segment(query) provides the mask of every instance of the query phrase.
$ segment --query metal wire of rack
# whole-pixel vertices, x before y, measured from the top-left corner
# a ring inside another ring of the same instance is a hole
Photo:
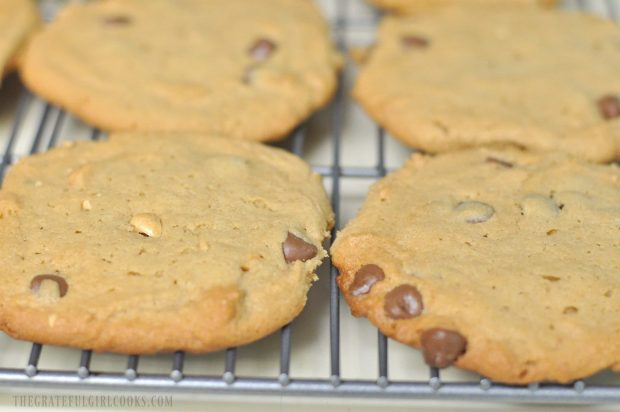
[[[57,389],[107,389],[111,390],[228,393],[263,395],[310,395],[343,397],[457,399],[492,401],[561,403],[597,403],[620,402],[620,383],[608,385],[591,385],[581,380],[569,385],[539,383],[526,386],[510,386],[495,383],[483,377],[477,382],[443,382],[439,370],[430,367],[427,380],[391,381],[388,369],[388,339],[378,331],[377,346],[378,363],[376,380],[343,379],[341,374],[340,319],[340,297],[336,282],[338,272],[328,261],[330,278],[329,315],[329,375],[319,379],[294,378],[290,373],[292,341],[290,324],[280,330],[279,375],[270,378],[241,376],[236,373],[237,348],[230,348],[225,351],[225,363],[222,375],[206,375],[184,374],[185,354],[180,351],[173,353],[169,374],[139,373],[140,355],[127,356],[125,371],[110,373],[91,370],[92,351],[81,350],[78,369],[48,370],[38,368],[43,348],[40,343],[32,343],[26,366],[22,369],[0,367],[0,386]],[[372,167],[345,167],[341,165],[343,123],[345,92],[341,85],[330,108],[331,126],[332,165],[314,166],[315,171],[332,180],[331,201],[336,217],[336,225],[332,234],[333,239],[339,226],[342,178],[379,179],[387,173],[386,160],[386,135],[380,127],[376,134],[376,165]],[[45,102],[32,138],[28,153],[32,154],[47,150],[55,146],[68,115],[62,110]],[[24,121],[33,102],[38,100],[24,88],[19,98],[12,127],[0,162],[0,182],[6,170],[17,158],[15,150]],[[344,52],[347,46],[344,35],[347,24],[347,0],[339,0],[334,28],[337,45]],[[303,156],[307,127],[303,124],[282,145],[299,156]],[[105,137],[98,129],[92,129],[89,139],[98,140]],[[617,9],[608,4],[608,13],[618,18]],[[345,73],[341,73],[339,81],[343,86]],[[583,7],[585,2],[581,1],[576,4]]]

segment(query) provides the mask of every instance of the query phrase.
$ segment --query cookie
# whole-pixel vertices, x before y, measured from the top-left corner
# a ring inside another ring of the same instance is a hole
[[[37,27],[40,22],[39,13],[33,1],[29,0],[0,0],[0,72],[5,74],[15,68],[15,59],[19,51],[32,31]]]
[[[205,352],[248,343],[265,336],[291,321],[304,307],[307,291],[316,277],[314,272],[326,254],[321,245],[334,220],[320,177],[295,155],[251,142],[191,134],[133,133],[114,135],[106,142],[82,142],[21,160],[9,171],[0,195],[0,312],[0,328],[15,338],[43,343],[131,354],[139,354],[178,350]]]
[[[556,4],[558,0],[367,0],[372,4],[383,9],[400,14],[410,14],[448,6],[470,7],[521,6],[539,6],[550,7]]]
[[[90,124],[107,131],[175,131],[212,132],[232,137],[263,141],[281,139],[314,111],[327,103],[335,91],[341,59],[331,44],[327,25],[311,0],[265,0],[260,2],[243,0],[105,0],[91,3],[69,5],[46,31],[35,37],[25,56],[21,69],[23,79],[29,88],[47,100],[64,108]]]
[[[610,367],[620,372],[620,268],[617,259],[620,254],[620,168],[616,165],[595,165],[560,154],[544,155],[517,151],[480,148],[435,156],[415,154],[403,168],[374,184],[360,212],[338,236],[332,250],[333,261],[340,271],[338,283],[354,315],[368,317],[385,335],[422,350],[426,362],[435,367],[454,365],[477,372],[498,382],[521,384],[546,380],[568,382]]]
[[[612,22],[581,13],[524,8],[464,8],[451,7],[409,18],[388,17],[381,25],[377,44],[362,69],[354,89],[355,96],[370,115],[393,135],[409,145],[430,153],[438,153],[479,146],[508,145],[537,152],[562,150],[581,158],[599,162],[606,162],[620,157],[620,56],[620,27]]]

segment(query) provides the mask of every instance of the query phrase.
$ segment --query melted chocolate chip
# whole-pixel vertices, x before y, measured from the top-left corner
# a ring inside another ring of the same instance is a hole
[[[600,98],[597,102],[599,110],[601,114],[604,118],[608,120],[613,118],[620,117],[620,97],[613,95],[607,95]]]
[[[384,310],[386,315],[394,319],[408,319],[420,315],[422,312],[424,307],[422,297],[417,288],[411,285],[400,285],[386,294],[384,302]]]
[[[487,157],[486,160],[487,163],[492,163],[497,164],[503,167],[508,168],[513,168],[514,166],[514,164],[510,162],[500,159],[493,157]]]
[[[374,284],[384,279],[385,275],[383,271],[379,266],[372,264],[368,264],[360,268],[356,273],[353,281],[349,287],[349,292],[355,297],[369,293]]]
[[[115,16],[106,16],[103,20],[103,21],[106,25],[117,26],[123,26],[130,25],[133,21],[131,17],[124,15],[117,15]]]
[[[277,45],[272,41],[268,39],[262,38],[254,43],[249,49],[248,52],[252,58],[256,61],[263,61],[268,59],[273,53],[277,49]]]
[[[426,48],[430,46],[430,41],[426,38],[421,36],[411,35],[406,35],[401,38],[402,45],[406,48]]]
[[[313,245],[296,236],[289,232],[287,237],[282,246],[284,257],[287,263],[291,263],[298,260],[305,261],[310,259],[316,256],[318,251],[316,247]]]
[[[68,285],[66,281],[62,276],[50,274],[43,274],[35,276],[31,281],[30,286],[31,291],[35,294],[39,292],[42,282],[46,280],[50,280],[56,282],[58,286],[59,294],[61,298],[65,296],[68,291]]]
[[[444,368],[449,366],[466,351],[467,343],[466,339],[459,333],[455,331],[439,328],[433,328],[423,332],[421,336],[421,344],[425,361],[429,366],[439,368]]]

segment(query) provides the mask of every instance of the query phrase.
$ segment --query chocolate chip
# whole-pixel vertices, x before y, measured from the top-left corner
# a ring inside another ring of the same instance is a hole
[[[287,263],[291,263],[298,260],[305,261],[317,256],[317,248],[313,245],[296,236],[289,232],[285,241],[283,242],[282,247],[284,257]]]
[[[514,166],[514,164],[510,162],[500,159],[493,157],[487,157],[486,160],[487,163],[494,163],[506,168],[513,168]]]
[[[117,15],[113,16],[106,16],[103,20],[106,25],[117,26],[123,26],[131,24],[133,21],[131,17],[124,15]]]
[[[58,285],[59,295],[62,298],[67,294],[68,290],[68,285],[66,281],[62,276],[50,274],[43,274],[35,276],[31,281],[30,286],[31,291],[36,294],[39,292],[41,285],[43,281],[48,280],[54,281]]]
[[[610,119],[620,117],[620,97],[615,95],[607,95],[600,98],[597,102],[599,110],[602,116],[606,119]]]
[[[459,333],[455,331],[439,328],[433,328],[423,332],[421,336],[421,344],[425,361],[429,366],[439,368],[444,368],[449,366],[466,351],[467,343],[466,339]]]
[[[268,39],[262,38],[254,43],[249,49],[248,52],[252,58],[256,61],[263,61],[268,59],[271,55],[277,48],[277,45],[272,41]]]
[[[468,223],[474,224],[486,222],[494,215],[495,211],[493,207],[485,203],[477,201],[463,201],[456,205],[455,210],[461,219],[462,219]]]
[[[402,45],[406,48],[426,48],[430,46],[430,41],[426,38],[421,36],[411,35],[406,35],[401,38]]]
[[[384,310],[387,315],[388,316],[394,319],[408,319],[420,315],[422,312],[424,307],[422,297],[417,288],[411,285],[400,285],[386,294],[384,304]]]
[[[369,293],[374,284],[384,279],[385,275],[382,269],[378,266],[374,264],[368,264],[360,268],[356,273],[354,279],[349,288],[350,294],[355,297]]]

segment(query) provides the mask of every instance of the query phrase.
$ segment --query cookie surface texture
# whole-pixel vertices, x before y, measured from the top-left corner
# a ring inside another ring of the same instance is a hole
[[[372,117],[396,137],[410,145],[432,154],[479,146],[508,145],[533,151],[565,151],[575,156],[598,162],[606,162],[620,157],[620,60],[620,26],[610,21],[579,13],[529,8],[459,8],[453,7],[405,18],[387,17],[381,25],[377,43],[360,72],[353,94]]]
[[[537,6],[550,7],[556,4],[557,0],[367,0],[372,4],[383,9],[400,14],[408,14],[427,11],[448,6],[467,7],[494,7],[517,6]]]
[[[334,219],[320,179],[299,157],[255,143],[201,135],[133,134],[114,135],[104,142],[81,142],[23,159],[9,171],[0,195],[0,263],[2,267],[0,292],[0,327],[11,336],[32,341],[104,351],[139,354],[179,350],[203,352],[244,344],[263,337],[291,321],[304,307],[307,291],[316,277],[314,272],[326,254],[321,245]]]
[[[316,109],[326,104],[335,90],[337,73],[341,60],[331,44],[327,25],[312,1],[268,0],[255,1],[239,0],[106,0],[85,4],[68,5],[47,29],[34,39],[27,51],[21,69],[22,77],[29,88],[49,101],[61,106],[91,124],[107,131],[175,131],[214,132],[227,136],[261,141],[274,140],[285,136]]]
[[[433,157],[415,154],[403,168],[374,185],[360,212],[338,236],[332,250],[333,261],[340,271],[339,285],[354,315],[368,317],[384,334],[421,350],[428,364],[439,367],[454,365],[477,372],[496,381],[517,384],[544,381],[570,382],[609,367],[620,372],[620,302],[620,269],[616,261],[620,253],[620,169],[616,166],[595,165],[561,155],[542,156],[510,150],[497,151],[484,148]]]
[[[24,44],[30,34],[38,25],[40,20],[38,12],[33,1],[29,0],[0,0],[0,73],[5,73],[14,69],[16,55]]]

